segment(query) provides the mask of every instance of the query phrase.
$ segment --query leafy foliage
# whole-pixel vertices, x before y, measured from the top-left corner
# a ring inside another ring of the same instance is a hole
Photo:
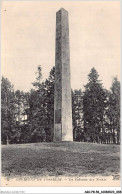
[[[77,141],[79,140],[79,133],[81,133],[83,126],[83,118],[82,120],[83,116],[83,98],[81,90],[75,90],[73,91],[72,92],[72,111],[73,127],[73,139]]]
[[[83,107],[84,131],[86,131],[89,136],[93,139],[94,137],[98,142],[97,138],[102,128],[102,131],[104,131],[104,124],[103,126],[104,120],[104,116],[105,108],[107,105],[106,97],[106,93],[102,86],[101,82],[98,79],[99,76],[95,68],[92,68],[90,74],[88,75],[88,79],[89,81],[87,85],[86,83],[85,90],[83,98]]]
[[[49,78],[45,80],[47,81],[41,83],[40,81],[41,75],[41,68],[38,68],[38,73],[37,78],[35,83],[33,83],[33,86],[35,86],[35,89],[30,91],[29,105],[30,105],[29,124],[31,132],[31,140],[32,142],[45,141],[51,141],[52,139],[53,125],[53,121],[54,113],[53,115],[54,107],[54,76],[55,70],[53,67],[50,73]]]
[[[55,72],[54,66],[50,71],[49,76],[46,80],[42,82],[42,70],[41,66],[37,66],[36,79],[34,83],[32,83],[33,87],[30,92],[14,91],[13,86],[7,78],[2,77],[1,84],[1,119],[2,121],[1,126],[2,142],[3,144],[10,143],[19,143],[36,142],[47,141],[49,142],[53,140],[54,110],[54,94]],[[72,91],[72,109],[73,129],[74,141],[87,141],[101,143],[120,143],[120,83],[116,76],[113,80],[112,87],[108,90],[104,89],[100,80],[98,73],[95,68],[92,68],[88,76],[88,82],[85,86],[85,91],[77,90]]]
[[[107,123],[109,127],[111,133],[113,133],[113,134],[117,133],[117,142],[119,145],[120,141],[120,83],[117,78],[118,77],[114,77],[112,85],[109,92],[108,93],[108,106],[106,111]]]
[[[15,120],[14,113],[15,109],[14,96],[14,92],[13,87],[10,82],[9,82],[7,78],[2,77],[1,90],[1,122],[2,120],[1,125],[1,132],[2,142],[5,143],[8,138],[13,138],[13,134],[15,125]]]

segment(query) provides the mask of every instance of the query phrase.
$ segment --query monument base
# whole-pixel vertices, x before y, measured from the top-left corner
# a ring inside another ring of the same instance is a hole
[[[73,135],[72,134],[62,133],[62,129],[61,126],[62,128],[61,124],[55,124],[54,127],[54,133],[53,142],[72,142],[73,140]]]
[[[61,128],[61,124],[55,124],[54,127],[54,133],[53,142],[61,142],[62,140]]]

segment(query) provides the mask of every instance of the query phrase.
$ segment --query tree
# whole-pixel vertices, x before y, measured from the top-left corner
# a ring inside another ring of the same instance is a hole
[[[119,145],[120,141],[120,83],[117,78],[118,77],[114,77],[113,80],[113,81],[112,85],[108,94],[108,99],[109,103],[108,107],[106,111],[107,119],[108,119],[109,127],[110,130],[113,135],[113,143],[118,143]],[[117,140],[115,139],[117,136]],[[115,134],[116,132],[116,136]]]
[[[29,102],[29,108],[30,106],[29,114],[29,118],[28,116],[29,121],[29,125],[31,132],[31,141],[33,142],[44,141],[45,139],[45,133],[44,129],[45,115],[44,96],[43,98],[44,92],[44,83],[41,83],[42,74],[41,72],[42,70],[40,65],[39,67],[38,65],[36,74],[37,74],[36,80],[33,84],[33,85],[35,88],[30,91]]]
[[[9,143],[12,138],[13,134],[13,130],[15,126],[15,106],[14,95],[14,91],[13,86],[7,78],[2,77],[1,84],[1,139],[3,144],[7,143],[7,139],[8,139]]]
[[[38,67],[37,65],[37,69],[36,76],[37,74],[36,81],[33,83],[32,83],[34,87],[38,90],[39,90],[41,86],[42,74],[42,69],[40,64]]]
[[[54,90],[55,74],[55,67],[53,67],[50,72],[48,79],[46,79],[44,86],[45,86],[44,89],[45,90],[44,95],[45,112],[45,127],[46,137],[46,141],[51,141],[53,140],[53,136],[54,120]]]
[[[16,123],[15,134],[14,139],[14,143],[25,143],[29,141],[30,141],[30,132],[28,123],[29,105],[29,93],[25,93],[22,91],[19,90],[15,91],[15,103],[16,109],[15,113]]]
[[[104,132],[104,116],[105,108],[107,105],[106,97],[106,93],[102,86],[100,79],[99,81],[98,78],[99,76],[95,68],[92,68],[89,75],[88,76],[88,84],[85,85],[85,90],[83,98],[83,113],[84,125],[84,129],[88,137],[90,137],[90,141],[94,142],[98,142],[99,141],[98,136],[99,138],[100,131]]]
[[[36,80],[33,84],[34,87],[35,88],[30,91],[29,100],[29,110],[28,121],[31,132],[31,141],[33,142],[48,141],[52,141],[53,136],[53,132],[54,114],[54,82],[55,68],[53,67],[50,72],[48,79],[47,79],[43,82],[41,82],[42,74],[41,72],[42,70],[40,66],[38,66],[37,69],[36,76],[37,74]]]
[[[82,99],[83,101],[82,94],[81,90],[75,90],[73,91],[72,92],[72,111],[73,127],[73,139],[77,141],[81,141],[81,135],[83,128],[83,119],[82,121],[83,113],[83,104]]]

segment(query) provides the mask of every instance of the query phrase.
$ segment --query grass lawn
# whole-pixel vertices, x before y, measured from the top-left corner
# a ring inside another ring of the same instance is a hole
[[[17,145],[8,145],[10,146],[2,145],[2,172],[3,176],[15,177],[18,176],[35,176],[33,177],[42,176],[82,176],[99,175],[108,176],[120,172],[120,145],[109,145],[101,144],[103,145],[98,144],[75,142],[62,142],[60,143],[41,143]]]

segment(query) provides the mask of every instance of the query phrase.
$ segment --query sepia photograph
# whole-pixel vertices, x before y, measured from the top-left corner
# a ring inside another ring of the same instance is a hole
[[[121,181],[120,154],[121,141],[120,118],[120,1],[1,1],[1,183],[2,187],[108,187],[120,187]]]

